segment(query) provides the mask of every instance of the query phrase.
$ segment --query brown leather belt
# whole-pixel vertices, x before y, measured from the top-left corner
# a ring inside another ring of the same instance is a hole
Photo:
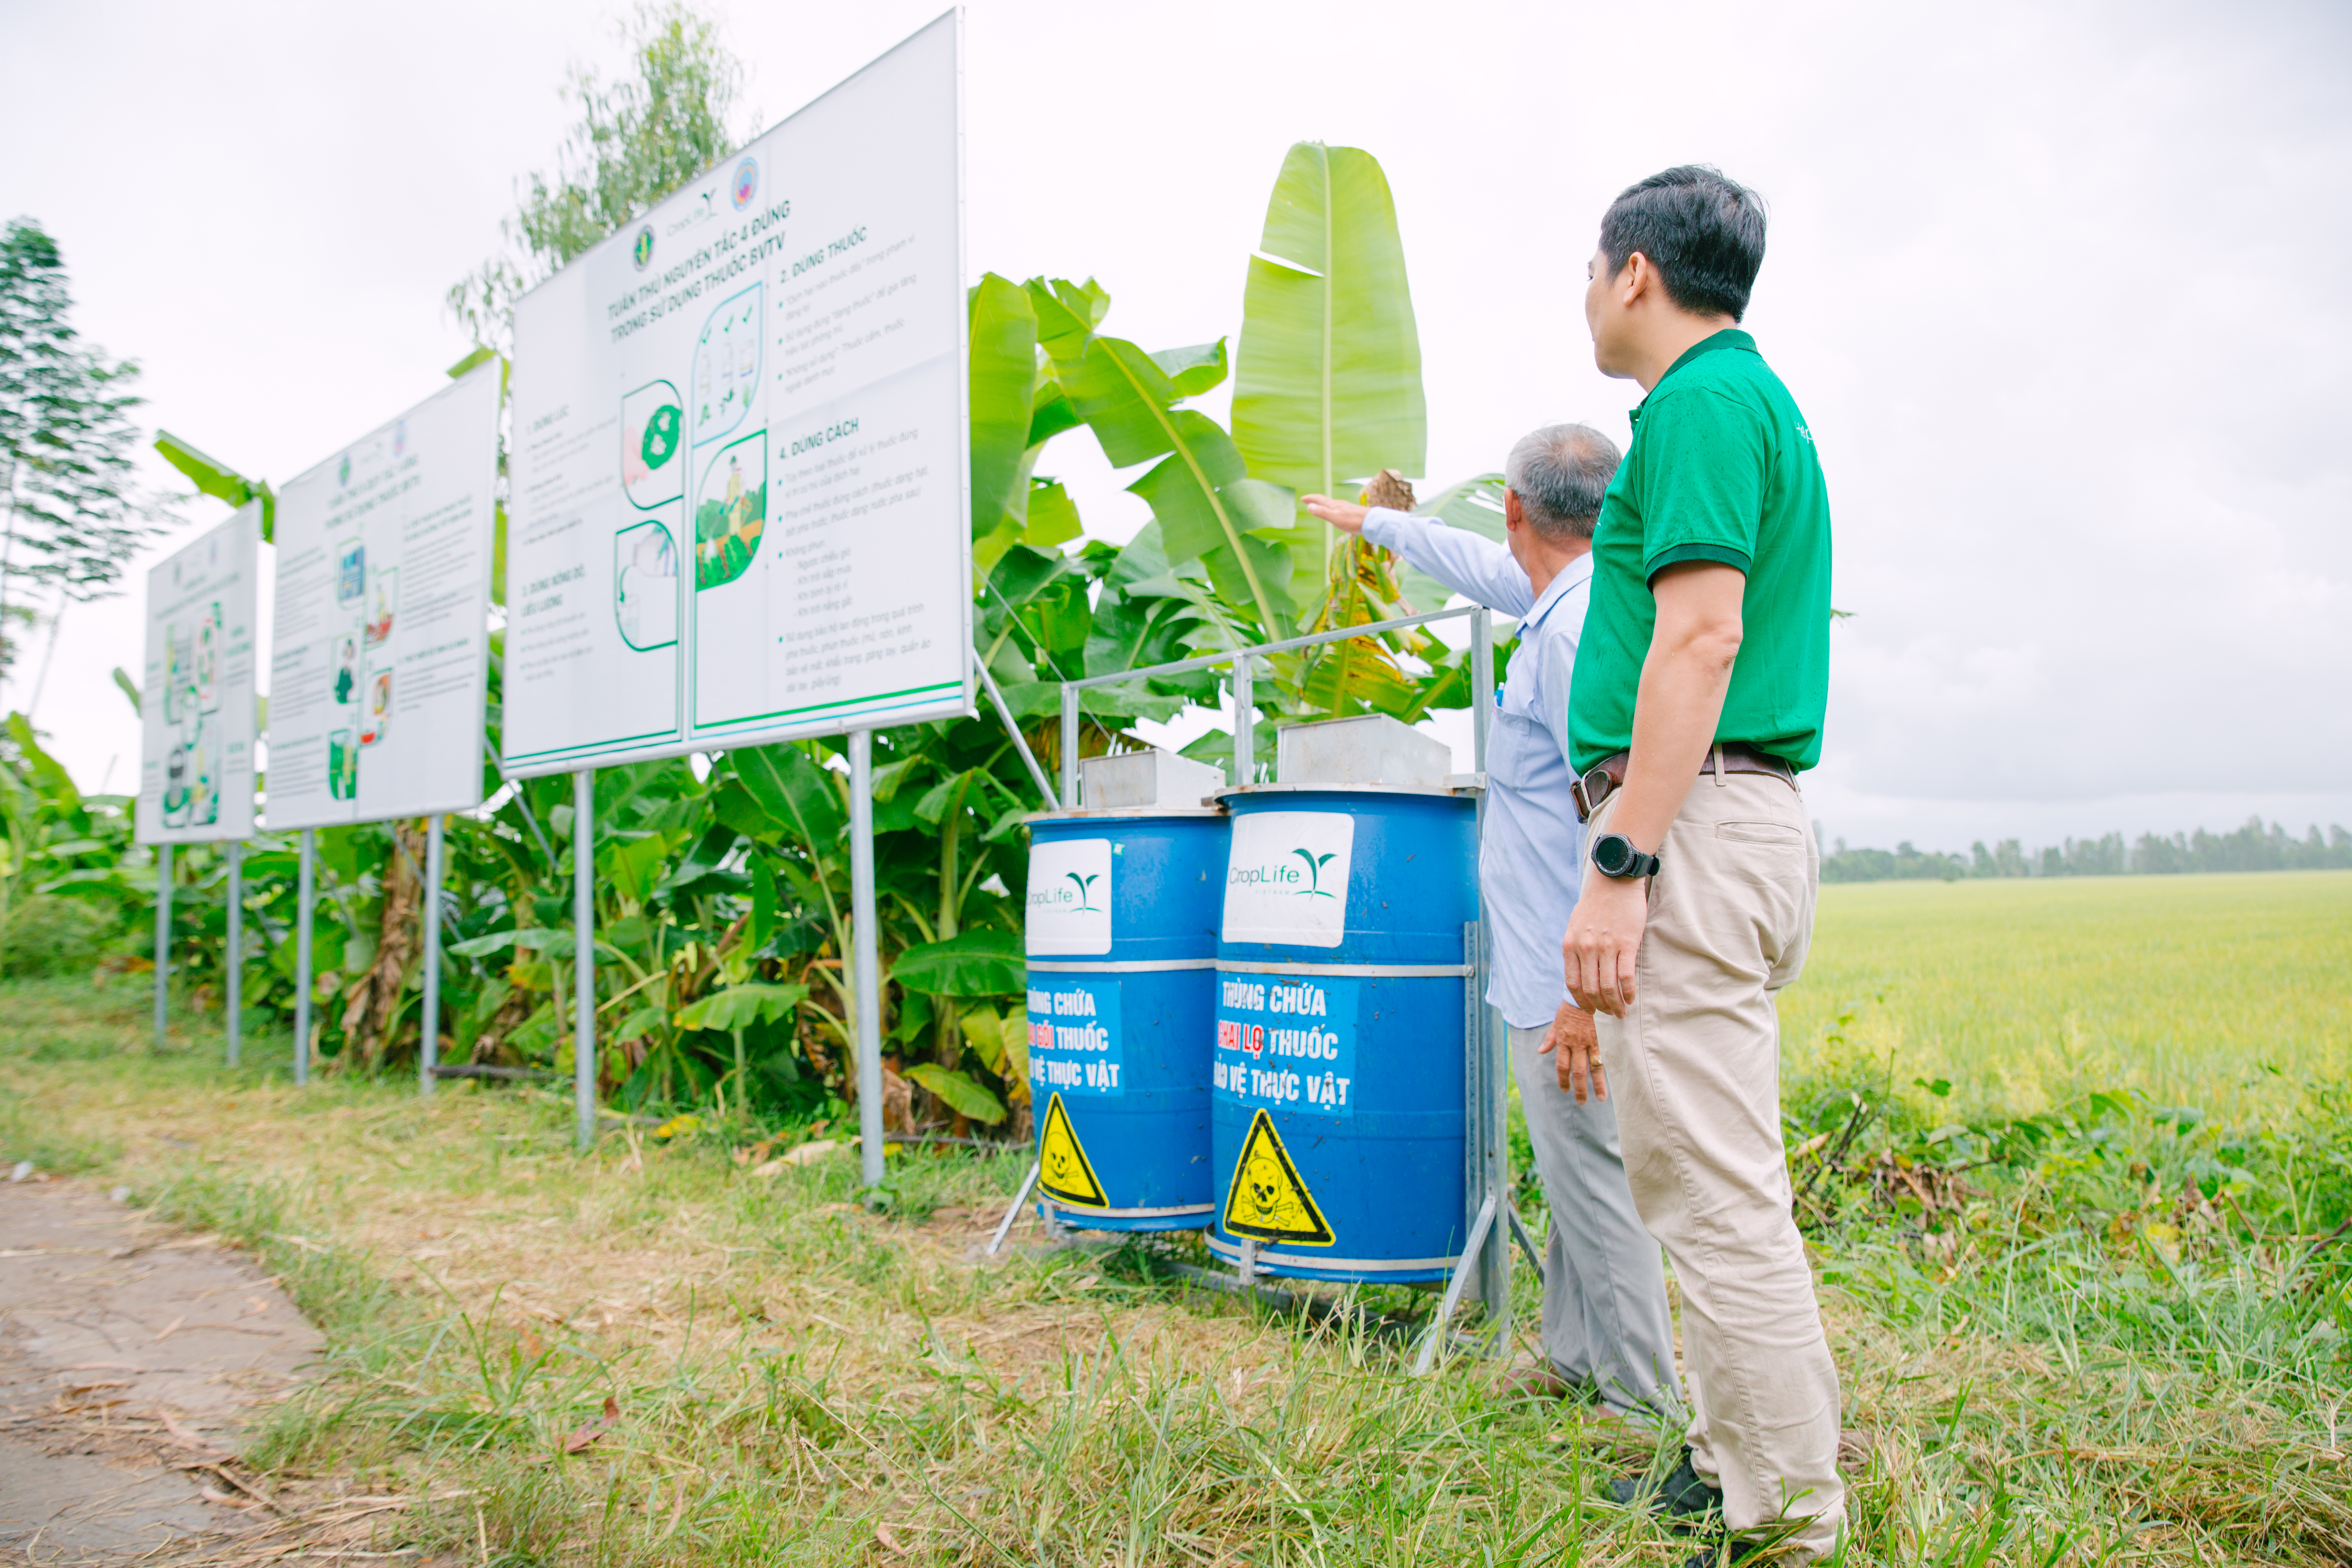
[[[1777,757],[1740,743],[1724,743],[1711,748],[1699,771],[1699,775],[1740,773],[1761,774],[1777,777],[1795,787],[1795,772],[1790,763]],[[1623,786],[1629,753],[1621,752],[1602,760],[1570,784],[1580,823],[1588,822],[1608,798]]]

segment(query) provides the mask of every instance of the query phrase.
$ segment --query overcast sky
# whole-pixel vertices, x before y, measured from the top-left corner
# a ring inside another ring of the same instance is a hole
[[[1115,298],[1106,329],[1160,348],[1237,332],[1245,262],[1286,147],[1308,138],[1371,150],[1394,187],[1420,325],[1436,479],[1492,468],[1525,428],[1576,417],[1622,438],[1638,388],[1595,373],[1580,308],[1583,262],[1610,195],[1664,164],[1711,161],[1768,197],[1772,241],[1748,322],[1817,432],[1835,509],[1838,626],[1825,762],[1806,790],[1832,837],[1963,849],[1971,839],[2232,826],[2252,815],[2352,824],[2352,11],[2328,5],[1454,5],[1204,3],[1180,8],[979,2],[968,23],[969,268],[1099,278]],[[571,112],[557,92],[571,65],[615,66],[614,8],[530,0],[352,6],[0,2],[0,214],[37,216],[64,247],[86,336],[144,364],[148,417],[243,470],[282,482],[433,391],[468,345],[440,307],[446,287],[490,251],[520,174],[551,165]],[[719,7],[765,126],[937,15],[936,0]],[[140,663],[137,610],[129,597],[68,614],[35,716],[86,787],[135,784],[136,723],[107,672]],[[1148,515],[1081,432],[1050,448],[1044,468],[1072,481],[1093,532],[1123,541]],[[30,697],[37,655],[6,688],[8,707]]]

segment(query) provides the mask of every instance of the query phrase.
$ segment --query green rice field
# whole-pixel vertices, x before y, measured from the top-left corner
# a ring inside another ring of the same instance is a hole
[[[2189,1105],[2224,1123],[2284,1115],[2310,1087],[2344,1082],[2352,1063],[2352,871],[2265,874],[1904,882],[1824,887],[1812,952],[1803,977],[1780,998],[1788,1065],[1797,1074],[1884,1065],[1892,1082],[1918,1099],[1915,1079],[1948,1079],[1955,1110],[2037,1112],[2099,1090],[2135,1089],[2158,1103]]]

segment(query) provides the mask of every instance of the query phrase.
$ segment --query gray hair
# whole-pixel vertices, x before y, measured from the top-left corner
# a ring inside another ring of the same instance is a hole
[[[1544,426],[1522,437],[1510,451],[1506,467],[1506,485],[1519,496],[1522,510],[1538,534],[1550,540],[1591,539],[1605,491],[1622,461],[1619,450],[1604,435],[1580,423]]]

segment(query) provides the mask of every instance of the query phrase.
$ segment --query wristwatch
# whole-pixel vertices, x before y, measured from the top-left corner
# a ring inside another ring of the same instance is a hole
[[[1619,879],[1637,879],[1654,876],[1661,867],[1657,855],[1642,853],[1623,834],[1610,833],[1594,839],[1591,852],[1593,864],[1605,876]]]

